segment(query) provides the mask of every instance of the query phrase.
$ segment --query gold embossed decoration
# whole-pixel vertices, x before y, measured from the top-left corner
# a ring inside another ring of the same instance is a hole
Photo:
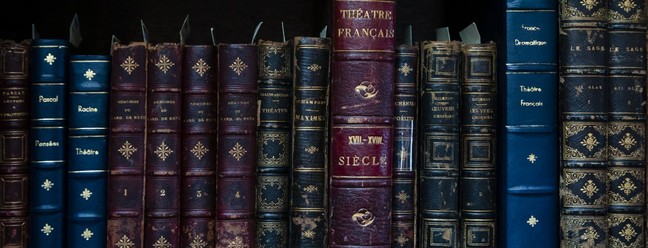
[[[397,156],[401,162],[404,162],[408,160],[409,158],[409,152],[407,148],[405,147],[401,148],[397,153]]]
[[[310,185],[308,186],[303,188],[304,191],[311,193],[317,192],[318,191],[318,187],[314,185]]]
[[[81,235],[85,240],[90,240],[90,238],[95,234],[92,232],[87,227]]]
[[[583,186],[581,189],[581,193],[582,192],[590,198],[596,193],[600,190],[598,188],[596,185],[593,181],[594,180],[588,180]]]
[[[307,153],[308,153],[312,155],[320,150],[316,147],[314,146],[310,146],[304,149]]]
[[[354,91],[361,96],[366,99],[371,99],[375,97],[378,93],[379,91],[372,82],[366,81],[364,81],[358,85],[354,88]]]
[[[154,152],[158,157],[159,158],[163,161],[170,156],[171,153],[173,153],[173,149],[172,151],[163,141],[157,148]]]
[[[537,225],[540,221],[532,215],[531,216],[527,221],[526,223],[530,225],[531,227],[535,227],[535,225]]]
[[[205,248],[207,244],[200,236],[195,236],[195,237],[191,243],[190,242],[190,247],[193,248]]]
[[[592,133],[588,133],[586,137],[580,142],[580,144],[587,148],[591,152],[594,148],[595,147],[599,145],[599,141],[596,138]]]
[[[402,233],[399,236],[394,239],[394,240],[400,247],[404,247],[409,240],[409,238]]]
[[[167,241],[165,237],[162,236],[152,245],[156,248],[170,248],[172,245]]]
[[[49,236],[54,230],[54,228],[47,223],[46,223],[41,230],[46,236]]]
[[[303,240],[305,238],[312,239],[314,238],[316,233],[314,231],[310,230],[304,230],[306,231],[302,231],[301,235]]]
[[[48,53],[44,59],[44,61],[50,65],[54,65],[53,64],[57,58],[50,53]]]
[[[207,148],[199,141],[190,151],[200,160],[209,150],[208,148]]]
[[[155,65],[164,73],[166,74],[175,64],[165,55],[161,55],[161,56],[158,61]]]
[[[246,154],[247,150],[237,142],[231,149],[228,153],[238,161]]]
[[[289,133],[273,132],[266,132],[261,135],[258,146],[262,149],[259,149],[259,166],[284,166],[288,165],[289,154],[290,148],[288,147]],[[280,149],[272,149],[274,148],[282,148]]]
[[[637,7],[636,3],[634,1],[630,0],[626,0],[619,2],[618,7],[619,7],[624,10],[624,11],[629,12],[633,9]]]
[[[130,56],[128,56],[125,60],[120,66],[130,75],[139,65],[139,64],[135,62],[133,58]]]
[[[95,72],[90,69],[89,69],[82,75],[85,77],[89,80],[92,80],[93,78],[96,74]]]
[[[633,228],[631,224],[626,224],[622,230],[619,233],[622,237],[626,239],[626,241],[630,241],[632,239],[637,235],[638,235],[634,228]]]
[[[247,247],[249,246],[244,243],[242,238],[238,236],[236,236],[235,239],[228,244],[227,248],[249,248]]]
[[[238,56],[235,61],[229,66],[236,74],[240,76],[243,71],[247,68],[247,66]]]
[[[409,195],[403,190],[401,190],[395,197],[402,203],[400,204],[404,204],[409,197]]]
[[[405,63],[397,70],[400,72],[405,76],[406,76],[414,70],[406,63]]]
[[[45,179],[45,180],[41,186],[43,188],[47,191],[48,191],[52,188],[53,188],[54,185],[55,184],[48,179]]]
[[[352,215],[351,219],[361,226],[364,227],[371,225],[374,221],[375,220],[375,216],[368,210],[364,208],[362,208]]]
[[[601,237],[600,236],[595,229],[591,226],[589,226],[585,232],[581,235],[580,239],[590,244],[594,244],[597,239]]]
[[[528,155],[527,158],[528,161],[533,164],[537,161],[538,157],[538,156],[533,153],[532,153]]]
[[[85,188],[80,195],[80,196],[86,200],[88,200],[91,196],[93,193],[89,190],[86,188]]]
[[[580,1],[581,5],[582,5],[589,10],[592,10],[595,6],[599,4],[600,3],[596,0],[582,0]]]
[[[312,64],[307,67],[307,68],[312,71],[315,72],[321,69],[322,67],[320,65],[316,64]]]
[[[192,67],[192,69],[202,77],[210,68],[210,67],[201,57]]]
[[[630,178],[625,178],[624,182],[618,186],[619,189],[623,191],[626,195],[630,195],[630,193],[636,189],[638,189]]]
[[[125,235],[116,243],[115,242],[115,246],[117,246],[117,248],[130,248],[134,247],[135,244],[131,241],[132,240]]]
[[[633,146],[637,144],[637,142],[634,138],[630,133],[625,133],[625,135],[619,142],[619,144],[623,146],[625,149],[630,150]]]
[[[122,145],[118,150],[118,152],[127,159],[130,159],[130,156],[134,154],[137,150],[129,141],[125,141]]]

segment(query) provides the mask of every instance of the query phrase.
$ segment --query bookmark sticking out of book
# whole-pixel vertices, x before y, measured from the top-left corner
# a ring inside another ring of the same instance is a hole
[[[183,47],[185,45],[186,39],[188,36],[190,32],[189,17],[189,15],[187,15],[183,23],[179,33],[180,37],[180,43]]]
[[[320,38],[326,38],[327,36],[327,26],[323,26],[325,27],[321,30],[320,34]]]
[[[114,48],[114,44],[119,44],[120,42],[120,40],[114,35],[112,35],[111,41],[110,52],[110,56],[114,55],[113,54]]]
[[[451,41],[449,29],[449,27],[442,27],[436,29],[436,35],[437,41]]]
[[[254,43],[256,39],[257,34],[260,29],[262,24],[263,24],[263,22],[259,22],[259,23],[256,27],[254,32],[253,35],[252,39],[251,44],[255,44]]]
[[[141,21],[141,26],[143,38],[144,43],[147,44],[149,43],[149,34],[147,29],[142,19]]]
[[[413,40],[412,36],[413,36],[412,26],[411,25],[407,25],[409,26],[405,29],[404,39],[404,43],[407,45],[412,46],[413,44]]]
[[[214,33],[214,28],[212,28],[214,27],[210,28],[210,33],[213,45],[216,46],[217,46],[217,44]]]
[[[35,24],[32,24],[32,40],[40,39],[40,36],[36,29]]]
[[[78,16],[75,12],[75,14],[71,22],[69,29],[69,41],[74,47],[78,48],[80,44],[83,39],[81,34],[79,20]]]
[[[481,44],[481,38],[479,32],[475,23],[474,22],[459,32],[462,42],[466,44]]]
[[[281,22],[282,33],[283,41],[284,42],[286,42],[286,37],[285,33],[284,22]]]

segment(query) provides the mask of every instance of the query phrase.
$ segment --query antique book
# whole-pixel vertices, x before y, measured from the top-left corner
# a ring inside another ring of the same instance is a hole
[[[257,88],[258,70],[258,49],[256,44],[227,44],[223,43],[218,45],[218,104],[219,114],[217,139],[218,153],[216,208],[216,233],[215,238],[217,247],[255,247],[256,235],[256,217],[255,213],[256,193],[257,133],[257,105],[258,93]]]
[[[110,77],[111,61],[109,55],[71,55],[69,61],[69,76],[68,99],[66,106],[68,118],[67,177],[67,247],[102,247],[106,245],[107,210],[106,193],[107,187],[108,149],[109,105]]]
[[[0,105],[0,152],[0,179],[2,183],[0,187],[0,227],[0,237],[3,237],[0,247],[28,247],[29,211],[28,185],[29,179],[29,152],[28,148],[30,115],[29,105],[30,101],[29,87],[30,40],[15,41],[11,40],[0,40],[0,94],[2,98]]]
[[[608,203],[607,207],[608,237],[608,246],[613,247],[642,247],[645,243],[645,225],[646,202],[645,198],[646,184],[646,162],[645,158],[646,146],[646,37],[646,0],[632,1],[610,0],[608,7],[608,35],[609,39],[608,70],[608,113],[607,134],[608,146],[607,191]]]
[[[394,113],[395,49],[395,21],[396,1],[332,0],[333,18],[331,87],[330,94],[330,155],[329,223],[329,247],[347,247],[351,246],[374,247],[390,247],[392,243],[391,239],[392,207],[392,170]]]
[[[180,247],[214,247],[216,180],[216,160],[217,148],[216,144],[217,106],[216,96],[217,84],[217,51],[214,45],[185,45],[184,50],[182,76],[182,147],[181,192]]]
[[[107,247],[124,247],[139,248],[143,247],[144,195],[144,173],[146,118],[147,56],[147,44],[143,42],[132,42],[125,44],[114,42],[112,46],[109,116],[108,181],[107,198],[108,204]]]
[[[293,39],[294,46],[292,62],[293,84],[293,90],[292,109],[293,113],[292,156],[290,215],[290,247],[324,247],[326,243],[327,224],[326,205],[327,181],[328,143],[328,93],[330,81],[330,38],[298,36]]]
[[[419,49],[418,44],[411,43],[411,37],[407,36],[407,42],[396,47],[395,64],[396,71],[394,101],[394,133],[393,144],[394,154],[392,158],[393,173],[392,210],[392,247],[415,247],[416,241],[415,215],[417,194],[416,187],[417,155],[418,97]]]
[[[461,148],[460,141],[460,108],[461,52],[461,43],[457,41],[422,41],[420,47],[420,95],[418,117],[419,127],[420,161],[418,179],[418,190],[419,200],[418,205],[419,247],[437,247],[441,246],[458,247],[460,230],[459,205],[459,176]]]
[[[608,201],[607,195],[608,139],[607,131],[608,113],[608,103],[609,91],[607,64],[608,60],[607,1],[584,2],[577,0],[560,0],[559,5],[560,11],[559,24],[559,92],[561,131],[561,166],[559,190],[560,198],[560,210],[561,246],[568,247],[586,246],[593,247],[606,247],[608,243],[607,205]]]
[[[65,219],[66,179],[67,162],[66,158],[67,140],[67,110],[68,60],[68,41],[61,39],[34,39],[32,43],[30,54],[30,76],[31,80],[30,95],[30,114],[31,118],[29,140],[30,167],[29,184],[30,246],[37,247],[65,247],[66,223]]]
[[[459,185],[459,205],[461,220],[461,239],[460,247],[498,247],[496,240],[497,197],[496,166],[496,152],[497,142],[496,138],[497,78],[497,45],[493,42],[477,44],[469,44],[464,42],[461,47],[462,55],[461,108],[460,113],[461,162]]]
[[[500,241],[499,245],[506,247],[558,247],[559,233],[554,230],[559,226],[558,191],[559,165],[558,120],[558,71],[557,2],[553,0],[527,0],[525,1],[505,1],[497,7],[503,17],[501,24],[505,28],[497,39],[499,59],[498,66],[499,79],[498,86],[498,97],[501,101],[498,108],[499,147],[498,154],[500,168],[499,183],[501,195],[498,199],[500,226],[497,233]]]
[[[159,245],[173,247],[179,246],[180,228],[179,230],[180,212],[180,165],[182,156],[181,147],[181,109],[183,46],[179,43],[148,44],[148,68],[146,104],[146,146],[144,218],[144,247],[155,247]]]
[[[259,109],[257,133],[257,171],[256,212],[257,216],[256,231],[257,247],[288,247],[288,223],[290,187],[289,181],[291,158],[292,102],[292,79],[291,74],[292,40],[281,42],[265,40],[259,40],[257,44],[259,53],[258,58],[258,91]]]

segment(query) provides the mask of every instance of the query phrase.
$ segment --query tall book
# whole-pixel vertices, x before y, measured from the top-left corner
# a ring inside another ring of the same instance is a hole
[[[258,88],[259,110],[257,134],[257,184],[256,201],[257,227],[256,242],[258,247],[288,247],[288,224],[290,185],[289,178],[291,166],[291,154],[292,106],[292,79],[291,74],[292,40],[281,42],[265,40],[259,40],[257,44],[259,53],[259,69]]]
[[[352,246],[375,247],[391,247],[392,200],[392,180],[395,72],[395,39],[396,1],[332,0],[333,46],[331,79],[330,141],[329,238],[329,247],[347,247]]]
[[[257,130],[257,105],[258,93],[257,88],[258,70],[258,47],[253,44],[223,44],[218,44],[218,107],[219,111],[218,132],[218,156],[216,207],[216,233],[215,238],[217,247],[255,247],[256,235],[256,216],[255,212],[256,192]]]
[[[608,7],[608,35],[609,39],[608,60],[608,117],[607,130],[608,148],[607,190],[608,204],[607,208],[608,236],[608,245],[612,247],[640,247],[644,245],[645,220],[646,164],[645,156],[646,148],[646,43],[646,0],[632,1],[610,0]]]
[[[182,156],[181,192],[180,247],[215,247],[214,231],[215,225],[216,169],[217,139],[216,141],[217,109],[216,91],[217,87],[217,51],[214,45],[185,45],[183,59],[182,112]]]
[[[18,42],[10,40],[0,40],[0,94],[3,98],[0,102],[0,206],[0,237],[3,237],[0,247],[27,247],[28,243],[29,215],[28,195],[29,169],[29,153],[28,149],[29,133],[30,104],[29,78],[30,40],[25,40]]]
[[[609,86],[607,80],[608,46],[607,13],[608,1],[598,1],[588,2],[576,0],[560,0],[559,5],[560,10],[559,25],[559,81],[561,136],[560,208],[561,246],[568,247],[588,246],[593,247],[604,247],[608,245],[607,198],[608,137],[607,132],[608,110],[608,101],[601,99],[608,99]]]
[[[106,192],[107,188],[109,105],[110,77],[111,60],[108,55],[71,55],[69,63],[69,80],[68,101],[66,105],[68,117],[68,143],[67,154],[68,158],[67,177],[67,247],[104,247],[106,243],[107,211]]]
[[[411,29],[409,29],[407,41],[396,48],[395,61],[396,74],[394,100],[395,109],[394,116],[394,138],[393,143],[394,155],[392,159],[393,172],[392,211],[392,247],[415,247],[416,241],[415,215],[417,194],[416,190],[417,152],[417,139],[418,95],[419,51],[418,44],[411,43]]]
[[[506,26],[498,38],[498,70],[500,77],[498,96],[501,100],[498,104],[498,127],[501,131],[498,135],[499,176],[500,196],[498,200],[500,229],[497,233],[502,247],[558,247],[559,233],[554,230],[559,226],[558,191],[559,168],[558,117],[558,61],[557,2],[553,0],[529,1],[505,1],[497,7]]]
[[[181,100],[182,78],[183,46],[179,43],[163,43],[148,46],[148,64],[147,99],[145,176],[144,225],[144,247],[155,247],[162,246],[175,247],[179,246],[180,228],[180,179],[180,165],[182,156],[181,147]]]
[[[146,118],[147,56],[147,44],[143,42],[133,42],[125,44],[115,41],[112,45],[110,96],[109,109],[109,130],[108,167],[109,171],[107,197],[108,203],[107,240],[106,247],[126,247],[139,248],[143,247],[144,195],[144,175]]]
[[[462,80],[461,85],[460,138],[462,143],[460,177],[459,184],[460,194],[459,201],[461,221],[461,239],[460,247],[498,247],[496,240],[497,197],[496,164],[496,152],[497,142],[496,138],[497,78],[496,70],[497,56],[497,45],[493,42],[476,44],[466,43],[464,38],[462,46]]]
[[[330,38],[296,36],[294,40],[293,63],[293,114],[291,192],[291,204],[290,247],[322,247],[326,246],[327,220],[326,210],[328,143],[328,93],[330,81]]]
[[[30,245],[34,247],[65,247],[65,238],[66,228],[65,213],[67,158],[66,160],[67,138],[67,120],[66,109],[68,76],[68,41],[60,39],[37,39],[32,41],[30,56],[31,85],[30,90],[30,109],[31,117],[29,141],[30,147],[29,203],[30,207]]]
[[[420,131],[420,161],[418,179],[418,188],[419,200],[418,204],[419,228],[419,247],[437,247],[441,246],[458,247],[460,230],[459,201],[459,174],[461,153],[460,132],[460,108],[461,50],[461,43],[457,41],[422,41],[420,47],[420,93],[420,104],[418,114]]]

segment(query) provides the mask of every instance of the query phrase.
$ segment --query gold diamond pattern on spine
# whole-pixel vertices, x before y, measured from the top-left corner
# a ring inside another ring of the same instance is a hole
[[[118,248],[132,248],[136,245],[131,241],[132,240],[125,235],[114,245]]]
[[[122,156],[126,158],[126,159],[130,159],[131,155],[133,155],[137,150],[129,141],[125,141],[122,145],[118,150]]]
[[[164,73],[166,74],[175,64],[165,55],[161,55],[161,56],[155,65]]]
[[[232,149],[228,153],[238,161],[246,154],[247,150],[237,142]]]
[[[240,76],[243,71],[247,68],[247,65],[239,58],[241,57],[237,57],[235,61],[229,66],[236,74]]]
[[[190,151],[200,160],[201,160],[204,155],[210,150],[206,147],[199,141]]]
[[[210,67],[201,57],[192,67],[192,69],[202,77],[210,68]]]
[[[125,60],[120,66],[130,75],[138,66],[139,68],[139,64],[135,62],[135,60],[130,56],[128,56]]]
[[[171,150],[163,141],[156,149],[154,152],[158,157],[160,159],[163,161],[165,161],[172,152],[173,154],[173,150]]]

